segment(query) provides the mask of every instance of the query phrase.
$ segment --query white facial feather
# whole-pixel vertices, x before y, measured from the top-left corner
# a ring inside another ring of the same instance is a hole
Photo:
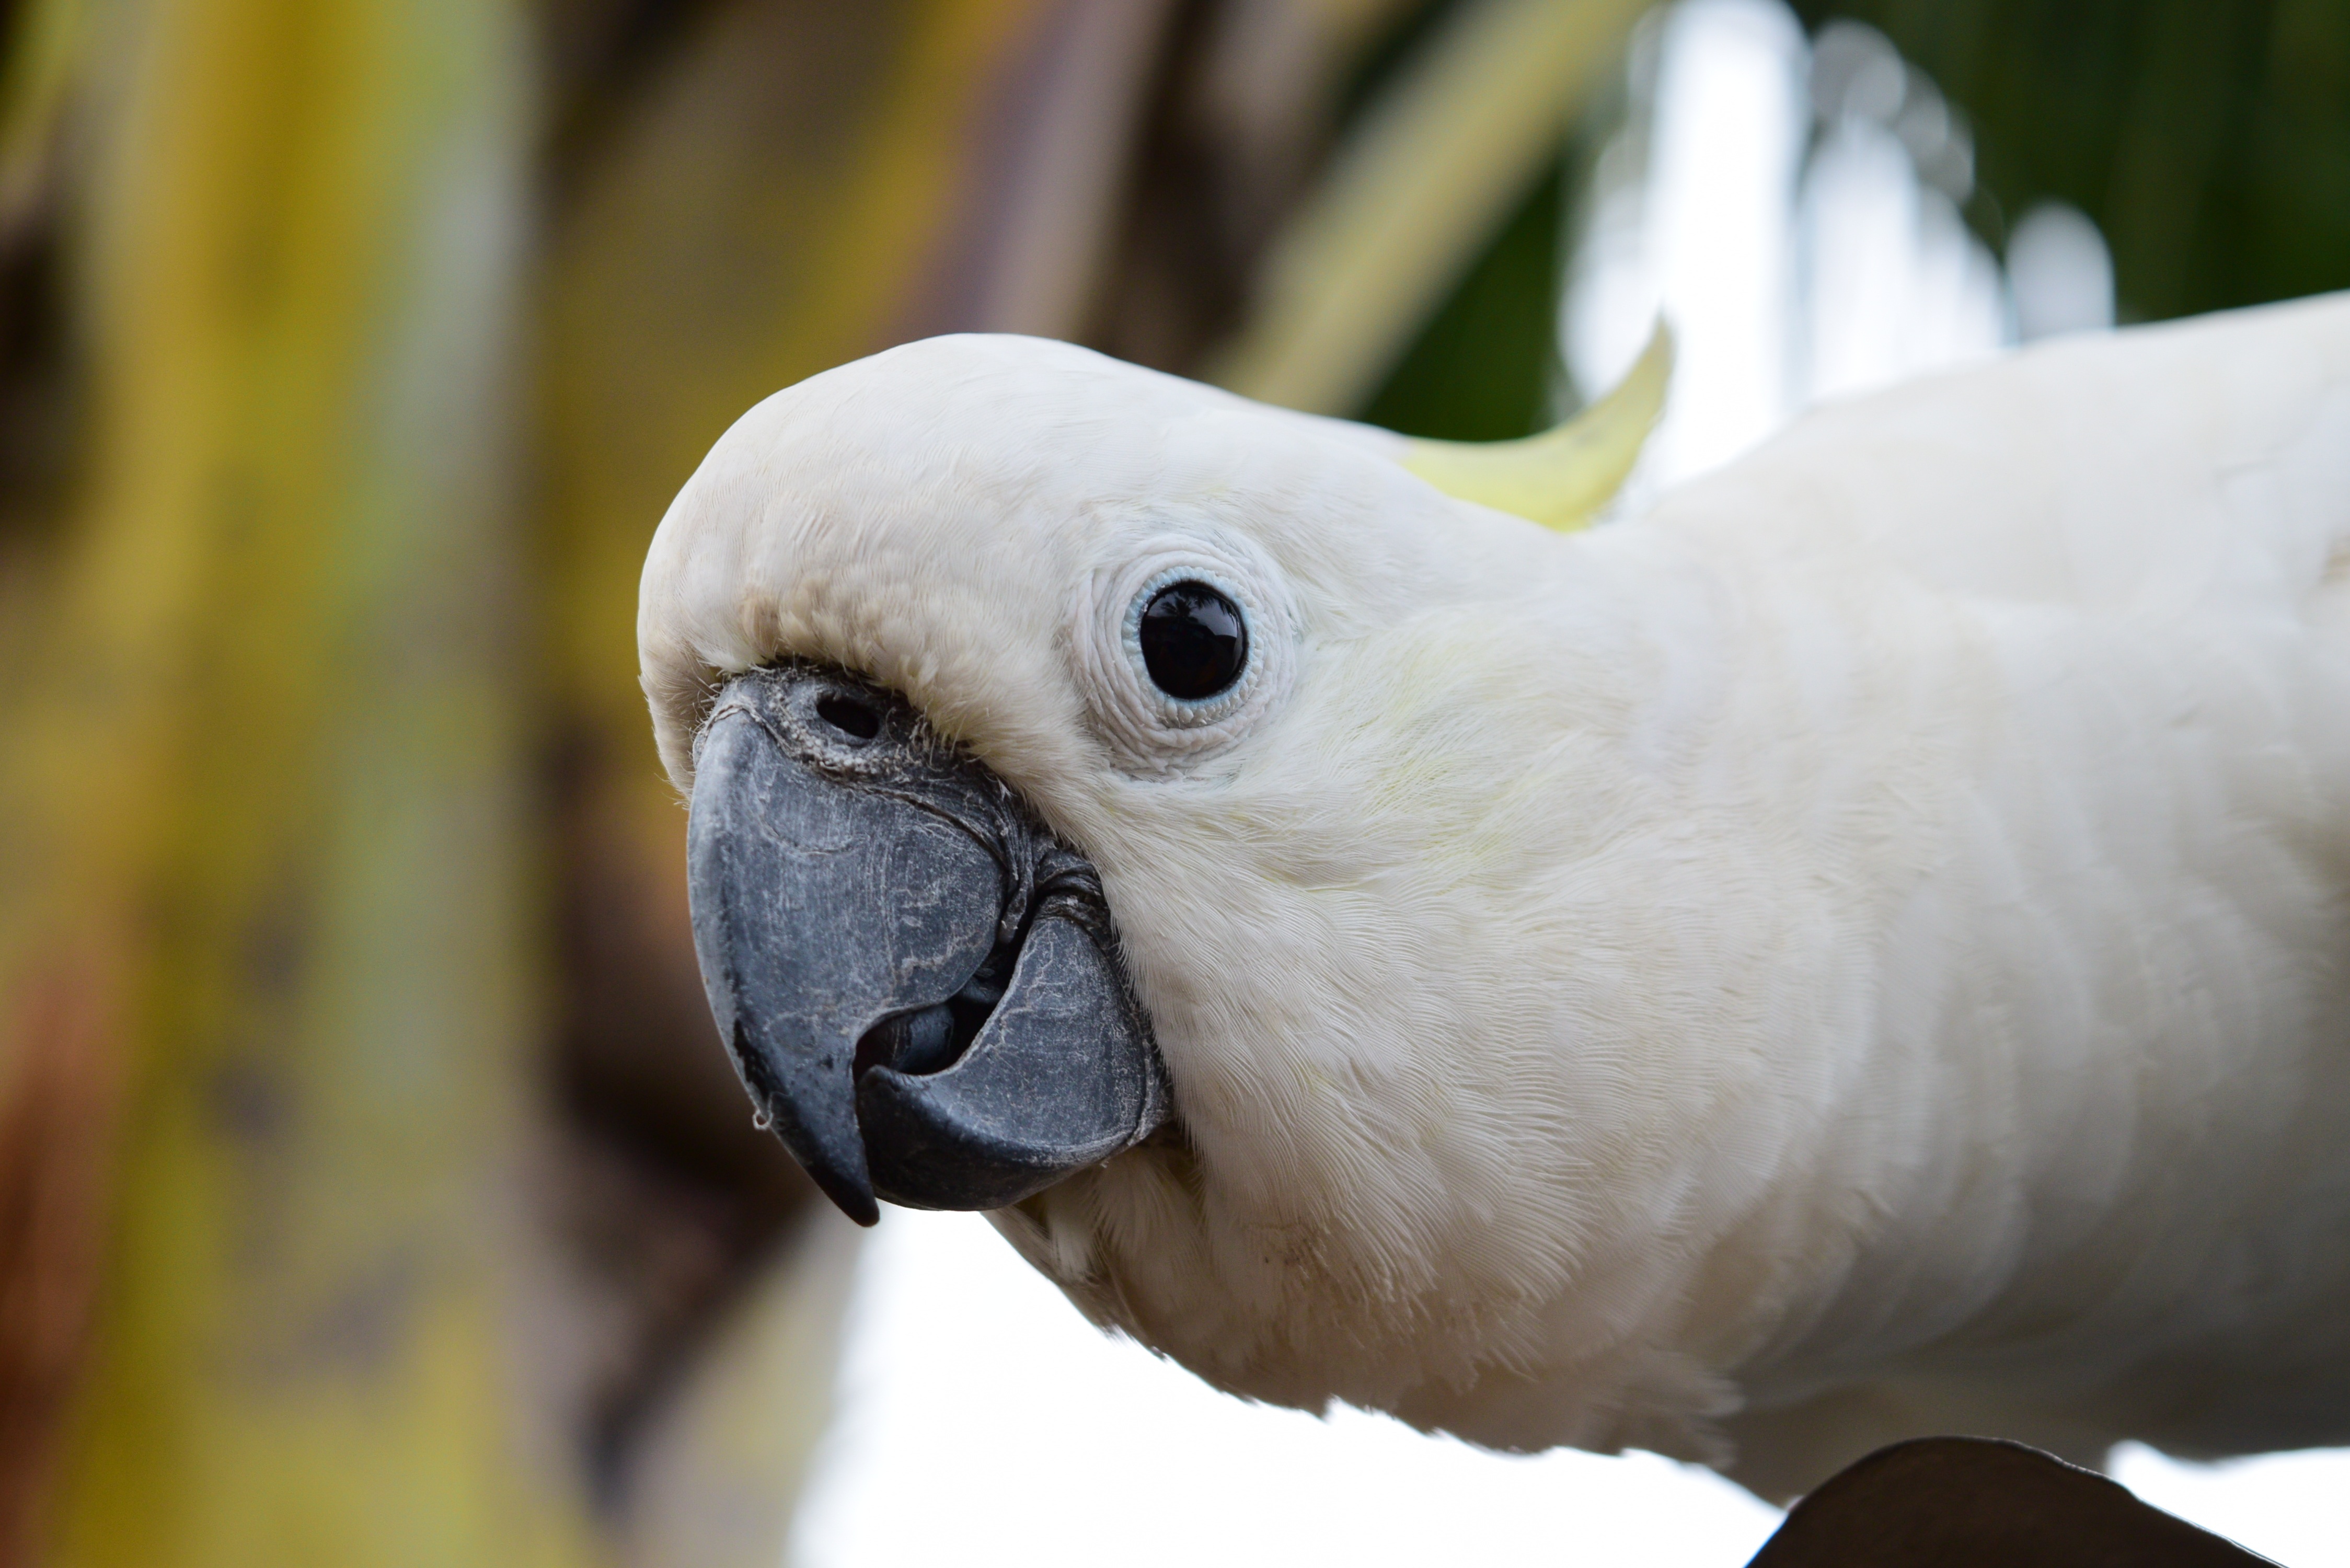
[[[639,636],[663,757],[686,788],[691,732],[712,680],[787,655],[836,660],[897,687],[1010,782],[1099,869],[1194,1152],[1144,1145],[997,1218],[1015,1244],[1086,1308],[1237,1393],[1314,1408],[1339,1397],[1501,1447],[1643,1445],[1717,1460],[1773,1490],[1918,1423],[1986,1422],[2079,1452],[2122,1434],[2217,1449],[2350,1438],[2350,303],[2330,300],[2062,346],[1815,415],[1755,456],[1627,523],[1570,537],[1443,497],[1398,467],[1394,437],[1274,410],[1052,343],[978,337],[920,342],[817,377],[762,403],[721,441],[664,519],[645,569]],[[1251,674],[1212,711],[1169,704],[1125,642],[1129,606],[1172,573],[1216,582],[1249,617]]]

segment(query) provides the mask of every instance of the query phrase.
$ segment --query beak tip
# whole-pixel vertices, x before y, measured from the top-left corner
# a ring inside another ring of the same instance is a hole
[[[801,1159],[802,1165],[823,1193],[844,1215],[863,1228],[878,1224],[879,1213],[877,1199],[871,1179],[861,1159],[855,1161],[853,1169],[847,1161],[817,1158]]]
[[[877,1225],[879,1218],[878,1204],[874,1197],[868,1193],[861,1193],[827,1190],[827,1195],[847,1218],[861,1228],[871,1228]]]
[[[807,1126],[799,1113],[800,1104],[811,1097],[775,1093],[766,1099],[768,1110],[761,1125],[775,1133],[823,1193],[843,1214],[861,1227],[873,1227],[879,1220],[877,1197],[862,1144],[853,1120],[848,1122],[844,1138],[839,1128],[821,1129]]]

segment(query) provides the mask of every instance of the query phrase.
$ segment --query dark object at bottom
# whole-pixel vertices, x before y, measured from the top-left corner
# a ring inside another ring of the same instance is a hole
[[[1946,1437],[1912,1440],[1880,1449],[1841,1471],[1796,1503],[1783,1524],[1751,1561],[1749,1568],[2249,1568],[2270,1561],[2144,1503],[2118,1483],[2021,1444],[1991,1439]]]

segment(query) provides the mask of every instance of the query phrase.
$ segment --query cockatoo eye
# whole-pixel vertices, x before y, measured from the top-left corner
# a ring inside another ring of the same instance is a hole
[[[1180,776],[1243,739],[1283,701],[1294,677],[1300,640],[1295,603],[1280,572],[1252,540],[1196,522],[1178,529],[1147,518],[1104,539],[1102,558],[1078,580],[1066,644],[1098,732],[1122,766],[1139,777]]]
[[[1141,610],[1137,631],[1145,668],[1152,682],[1169,696],[1190,702],[1211,698],[1233,686],[1244,670],[1248,654],[1247,628],[1239,608],[1223,594],[1204,582],[1185,579],[1159,588]]]

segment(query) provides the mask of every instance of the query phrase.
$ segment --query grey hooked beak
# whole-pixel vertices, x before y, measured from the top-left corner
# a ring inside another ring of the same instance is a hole
[[[842,671],[797,665],[751,672],[726,686],[700,734],[689,830],[690,895],[696,949],[714,1017],[758,1113],[842,1210],[863,1225],[877,1220],[876,1197],[931,1209],[988,1209],[1011,1204],[1141,1140],[1169,1116],[1164,1069],[1117,956],[1108,911],[1091,866],[1051,838],[994,774],[941,742],[903,699]]]

